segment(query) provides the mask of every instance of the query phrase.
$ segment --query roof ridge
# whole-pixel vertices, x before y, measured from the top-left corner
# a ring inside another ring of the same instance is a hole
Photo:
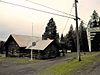
[[[18,36],[22,36],[33,37],[41,38],[42,37],[34,36],[27,35],[15,34],[10,34],[10,35],[14,36],[12,35]]]

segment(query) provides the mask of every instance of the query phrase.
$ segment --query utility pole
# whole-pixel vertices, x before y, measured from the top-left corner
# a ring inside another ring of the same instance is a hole
[[[76,30],[77,42],[77,55],[78,61],[81,61],[80,53],[80,49],[79,38],[78,25],[78,17],[77,6],[78,0],[75,0],[75,12],[76,20],[75,18],[76,22]]]

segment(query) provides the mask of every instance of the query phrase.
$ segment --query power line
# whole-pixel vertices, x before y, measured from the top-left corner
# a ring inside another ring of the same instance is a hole
[[[27,1],[37,5],[42,6],[46,8],[48,8],[61,13],[68,15],[75,17],[75,16],[62,11],[49,7],[45,5],[40,4],[29,0],[25,0]]]
[[[17,4],[4,1],[0,0],[0,2],[3,2],[4,3],[13,5],[18,6],[29,9],[37,11],[46,13],[59,16],[64,17],[71,18],[69,19],[74,19],[76,18],[65,16],[66,15],[62,15],[50,12],[42,10],[41,10],[34,8],[29,7]]]
[[[45,5],[41,4],[28,0],[25,1],[27,1],[34,4],[45,7],[46,8],[52,9],[52,10],[60,12],[64,14],[69,15],[75,17],[74,15],[70,14],[67,13],[53,8],[49,7]],[[64,32],[68,23],[69,19],[70,18],[68,18],[65,26],[62,33]],[[78,17],[79,20],[83,21],[85,25],[87,25],[86,22]],[[74,6],[75,6],[73,2],[72,9],[71,7],[70,13],[71,13]]]
[[[88,25],[88,23],[80,18],[79,21],[83,21],[83,24]]]
[[[63,34],[67,26],[69,19],[69,17],[66,22],[65,26],[62,32]],[[74,6],[73,7],[74,4],[74,2],[70,11],[70,15],[71,14]]]

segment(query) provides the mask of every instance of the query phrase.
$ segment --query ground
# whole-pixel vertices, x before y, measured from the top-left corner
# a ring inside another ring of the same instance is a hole
[[[11,59],[8,58],[5,60],[0,59],[0,75],[39,75],[37,74],[41,72],[41,71],[46,69],[50,67],[58,64],[62,64],[62,63],[76,58],[77,54],[75,53],[69,53],[64,57],[59,57],[47,60],[41,60],[33,62],[32,61],[30,62],[26,62],[20,61],[16,60],[18,61],[13,60],[10,58]],[[96,61],[95,61],[87,66],[85,67],[87,68],[80,68],[80,70],[78,70],[72,75],[100,75],[100,60]],[[97,58],[100,58],[100,55],[98,55]],[[29,61],[31,60],[29,59],[28,59]]]
[[[86,68],[81,69],[77,71],[75,71],[77,72],[73,74],[76,75],[100,75],[100,54],[96,56],[96,59],[99,59],[97,60],[92,63],[88,65],[86,65]]]
[[[79,75],[100,75],[100,61],[98,62],[96,62],[86,69],[89,69],[84,71],[80,73],[79,74]],[[78,75],[78,74],[77,74],[77,75]]]
[[[70,54],[71,53],[68,54],[64,57],[59,57],[47,60],[43,60],[35,63],[31,62],[19,63],[20,62],[15,63],[17,62],[14,63],[10,61],[12,60],[8,60],[10,59],[0,61],[0,75],[37,75],[40,71],[49,67],[55,64],[57,64],[68,60],[73,59],[76,57],[76,53],[72,53]]]

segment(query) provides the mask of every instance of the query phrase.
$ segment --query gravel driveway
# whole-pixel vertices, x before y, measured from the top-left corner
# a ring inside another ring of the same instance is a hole
[[[4,62],[6,61],[0,62],[0,75],[37,75],[38,73],[39,72],[43,69],[45,69],[55,64],[61,63],[68,60],[72,59],[76,57],[76,53],[68,53],[70,54],[65,54],[67,55],[63,57],[59,57],[47,60],[42,61],[35,63],[23,63],[25,64],[17,63],[9,63],[9,61],[8,61]]]

